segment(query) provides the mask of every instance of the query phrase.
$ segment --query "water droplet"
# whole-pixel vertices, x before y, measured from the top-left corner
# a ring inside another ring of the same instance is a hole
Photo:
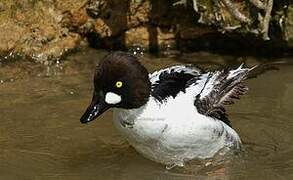
[[[146,50],[142,45],[135,44],[133,45],[128,48],[128,52],[129,52],[135,55],[142,56],[143,56]]]

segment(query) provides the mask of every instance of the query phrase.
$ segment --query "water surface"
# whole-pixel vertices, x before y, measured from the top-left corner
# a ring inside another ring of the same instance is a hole
[[[178,63],[194,63],[206,68],[213,69],[219,67],[234,67],[244,61],[250,66],[257,64],[273,62],[279,62],[278,70],[268,71],[258,77],[246,81],[251,91],[235,104],[227,108],[232,124],[244,142],[243,151],[240,156],[221,164],[205,166],[201,165],[191,166],[184,169],[179,168],[168,171],[161,165],[146,159],[137,153],[112,126],[112,112],[108,111],[97,120],[87,125],[80,124],[79,119],[90,101],[93,86],[92,81],[95,64],[107,52],[92,50],[88,50],[69,57],[61,63],[47,67],[27,61],[2,63],[0,67],[0,110],[1,114],[0,137],[0,179],[40,179],[44,180],[53,179],[62,179],[79,180],[90,179],[177,179],[293,179],[293,169],[293,73],[292,58],[275,59],[248,57],[219,56],[214,54],[202,53],[185,54],[179,57],[163,57],[159,58],[145,55],[142,62],[150,71]]]

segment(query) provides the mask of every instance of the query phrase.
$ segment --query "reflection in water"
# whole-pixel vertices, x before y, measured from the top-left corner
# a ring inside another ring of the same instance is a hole
[[[238,156],[220,163],[210,162],[193,162],[184,168],[176,168],[169,171],[162,166],[144,158],[131,148],[112,126],[112,111],[107,112],[98,120],[88,125],[80,125],[79,118],[90,100],[92,92],[92,81],[94,66],[105,53],[104,52],[90,50],[70,57],[70,61],[66,61],[56,66],[47,67],[35,65],[31,62],[15,63],[0,66],[0,100],[1,121],[0,132],[0,179],[104,179],[175,179],[278,179],[282,178],[289,179],[293,177],[293,122],[292,118],[293,96],[293,66],[288,65],[279,65],[280,71],[270,71],[254,79],[247,80],[250,92],[234,105],[228,108],[233,127],[238,131],[244,143],[243,152]],[[193,63],[210,68],[221,66],[238,65],[243,58],[216,55],[205,53],[195,53],[176,58],[156,58],[145,55],[143,62],[150,71],[178,63]],[[248,56],[245,61],[250,65],[265,61],[265,59],[256,59]]]

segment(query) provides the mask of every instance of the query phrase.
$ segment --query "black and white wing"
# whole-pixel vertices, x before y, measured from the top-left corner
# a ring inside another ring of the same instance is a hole
[[[202,75],[207,79],[203,81],[200,93],[196,95],[194,103],[196,107],[198,112],[204,115],[216,118],[224,122],[230,126],[230,122],[228,119],[224,105],[233,104],[235,99],[239,99],[241,95],[245,94],[248,90],[247,86],[243,85],[243,81],[247,78],[248,74],[254,68],[248,69],[250,68],[243,68],[242,65],[240,67],[234,70],[226,71],[228,70],[221,71],[211,72]]]
[[[185,92],[186,85],[187,85],[190,80],[194,78],[199,77],[202,72],[200,69],[193,67],[190,65],[176,65],[178,66],[174,66],[157,71],[156,71],[149,75],[150,80],[152,85],[152,90],[151,95],[157,100],[161,102],[164,102],[168,97],[172,97],[175,98],[177,94],[181,91]]]

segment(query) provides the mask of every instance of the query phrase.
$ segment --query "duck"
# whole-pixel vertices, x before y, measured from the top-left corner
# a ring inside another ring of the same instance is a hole
[[[238,134],[232,127],[225,109],[225,105],[233,104],[235,100],[248,91],[248,87],[244,83],[253,68],[244,68],[242,63],[238,68],[227,70],[228,69],[207,72],[192,65],[176,65],[158,70],[150,74],[145,67],[139,62],[139,58],[131,53],[116,51],[110,53],[103,58],[96,67],[94,77],[94,85],[93,96],[90,104],[80,119],[81,123],[88,123],[96,119],[102,114],[109,109],[113,109],[113,124],[135,150],[147,158],[158,163],[171,167],[177,166],[182,167],[187,162],[196,159],[207,159],[211,158],[220,152],[223,154],[230,151],[241,150],[241,140]]]

